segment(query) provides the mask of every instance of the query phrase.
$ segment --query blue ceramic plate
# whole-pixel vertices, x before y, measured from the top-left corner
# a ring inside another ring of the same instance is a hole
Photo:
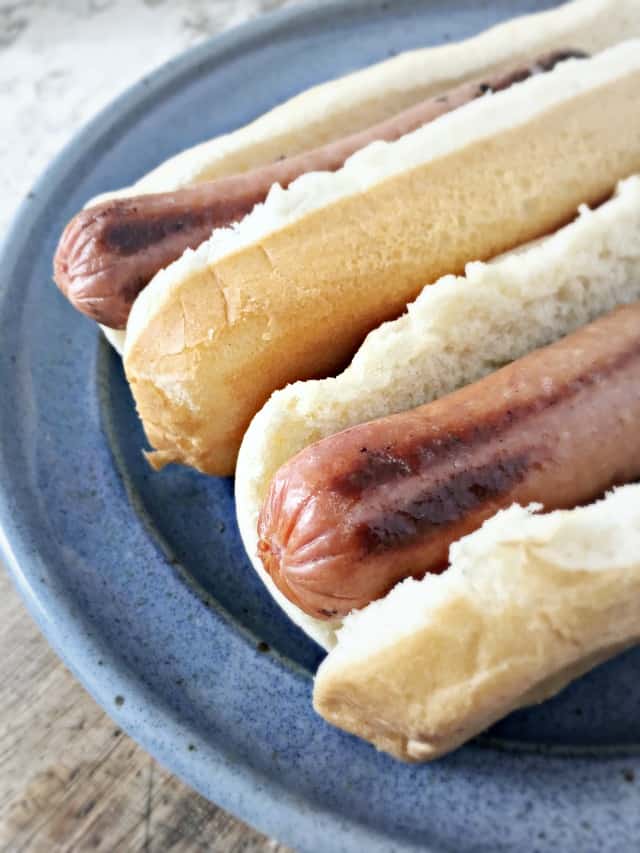
[[[4,557],[29,608],[56,651],[111,716],[159,760],[208,797],[301,851],[629,850],[639,845],[640,654],[633,652],[596,671],[542,707],[513,715],[482,739],[432,766],[405,766],[325,724],[311,709],[311,677],[322,652],[287,621],[263,590],[243,554],[234,518],[231,480],[209,478],[178,468],[152,474],[141,457],[143,438],[119,362],[92,324],[75,313],[51,284],[51,260],[58,234],[71,215],[93,194],[128,183],[178,150],[238,126],[306,87],[409,48],[465,37],[506,17],[553,4],[523,0],[356,2],[304,6],[259,20],[188,53],[141,82],[93,121],[51,166],[22,207],[1,257],[0,332],[0,533]]]

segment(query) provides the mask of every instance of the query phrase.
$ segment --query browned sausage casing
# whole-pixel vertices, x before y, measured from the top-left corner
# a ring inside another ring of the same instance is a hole
[[[471,385],[417,409],[353,427],[306,448],[277,471],[259,516],[259,555],[280,591],[307,613],[318,618],[341,616],[386,594],[400,579],[446,569],[449,544],[477,528],[498,510],[514,503],[541,502],[546,510],[571,508],[594,499],[613,486],[640,478],[640,302],[619,309],[550,346],[536,351]]]
[[[54,261],[54,278],[60,289],[78,310],[112,328],[124,328],[135,297],[159,270],[178,258],[188,248],[195,249],[211,235],[212,230],[239,221],[266,197],[272,185],[278,183],[285,188],[300,175],[313,171],[336,171],[350,155],[376,140],[393,141],[488,92],[502,90],[536,73],[550,70],[563,59],[585,56],[581,51],[566,50],[550,53],[529,64],[500,71],[485,79],[464,84],[445,95],[429,99],[375,126],[310,151],[280,160],[243,174],[204,183],[174,192],[145,195],[105,202],[81,211],[68,224],[60,240]]]

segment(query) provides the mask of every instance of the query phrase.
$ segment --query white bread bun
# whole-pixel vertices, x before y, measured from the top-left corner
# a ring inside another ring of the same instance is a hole
[[[122,356],[124,351],[125,337],[125,330],[114,329],[101,325],[100,326],[107,340],[119,355]]]
[[[403,582],[384,598],[347,617],[336,647],[319,667],[314,686],[314,708],[330,722],[374,743],[377,747],[405,760],[427,761],[453,749],[517,707],[544,700],[590,668],[640,640],[640,483],[618,489],[602,501],[580,509],[537,515],[516,505],[502,512],[450,548],[450,568],[441,575]]]
[[[425,98],[507,63],[556,49],[570,47],[594,53],[620,41],[640,36],[640,5],[637,0],[574,0],[555,9],[509,20],[463,42],[413,50],[337,79],[314,87],[292,98],[243,127],[179,153],[129,187],[114,193],[104,194],[91,202],[126,195],[169,191],[203,181],[238,173],[276,159],[283,154],[291,155],[365,128]]]
[[[629,41],[586,60],[570,60],[510,88],[469,103],[393,143],[375,143],[353,155],[338,172],[305,174],[284,190],[274,185],[267,199],[234,228],[215,231],[212,238],[159,273],[137,298],[129,319],[124,352],[125,368],[149,441],[157,450],[150,460],[157,466],[176,460],[212,474],[232,474],[241,438],[250,420],[272,391],[291,380],[331,374],[351,356],[369,330],[399,314],[424,285],[447,272],[461,272],[468,259],[485,259],[556,228],[572,216],[579,203],[599,200],[610,192],[618,179],[640,170],[640,41]]]
[[[168,192],[205,181],[243,172],[273,160],[282,154],[292,155],[372,125],[427,97],[438,94],[471,78],[538,53],[569,47],[595,53],[625,39],[640,37],[640,0],[574,0],[555,9],[509,20],[462,42],[413,50],[305,91],[271,110],[245,126],[178,153],[141,178],[132,186],[103,194],[90,200],[87,207],[107,199],[147,193]],[[124,331],[101,327],[109,343],[122,355],[125,337]]]
[[[238,523],[247,553],[269,590],[294,621],[326,649],[335,645],[335,629],[341,624],[317,620],[298,609],[276,589],[257,558],[257,517],[272,477],[282,464],[308,444],[355,424],[419,406],[477,380],[501,366],[566,335],[620,305],[640,299],[640,176],[622,182],[615,197],[593,211],[582,207],[578,218],[555,234],[487,263],[469,263],[464,276],[446,276],[420,294],[404,316],[371,332],[348,368],[336,378],[296,383],[274,393],[247,429],[239,454],[235,486]]]

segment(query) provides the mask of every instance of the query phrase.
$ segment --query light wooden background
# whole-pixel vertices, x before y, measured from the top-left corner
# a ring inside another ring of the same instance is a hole
[[[146,851],[179,853],[233,851],[285,851],[281,847],[202,799],[162,768],[114,725],[58,660],[33,624],[0,564],[0,852],[9,853],[58,853],[62,851]],[[0,117],[0,215],[0,239],[15,208],[46,163],[86,120],[129,84],[182,49],[277,6],[292,5],[296,0],[18,0],[0,3]]]
[[[286,853],[286,848],[261,835],[196,794],[160,766],[113,723],[59,661],[33,623],[6,574],[0,570],[0,851],[11,853],[55,853],[71,851],[174,853],[231,853]]]

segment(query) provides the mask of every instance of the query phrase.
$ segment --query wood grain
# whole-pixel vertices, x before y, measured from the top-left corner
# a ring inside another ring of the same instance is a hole
[[[143,851],[150,853],[206,851],[210,853],[286,853],[286,848],[258,833],[192,791],[153,760],[108,718],[55,656],[25,610],[7,575],[0,566],[0,785],[0,851],[8,853],[57,853],[63,851]]]

